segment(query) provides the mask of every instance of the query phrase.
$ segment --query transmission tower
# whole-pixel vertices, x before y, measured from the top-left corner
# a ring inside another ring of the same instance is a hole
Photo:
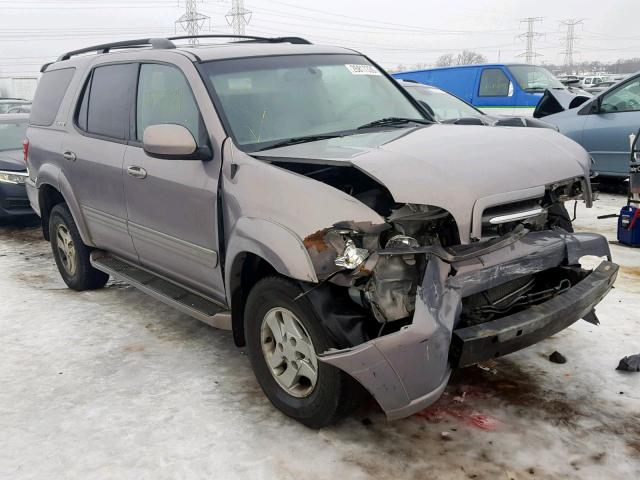
[[[583,24],[584,19],[577,20],[575,19],[568,19],[561,22],[561,25],[566,25],[566,36],[564,42],[564,50],[562,53],[564,56],[564,65],[567,73],[573,73],[575,45],[578,38],[575,34],[575,26]]]
[[[244,0],[232,0],[232,6],[226,16],[227,23],[233,27],[234,34],[239,35],[245,35],[245,26],[249,24],[251,18],[252,12],[244,8]]]
[[[188,35],[193,37],[197,35],[206,23],[209,23],[209,29],[210,27],[210,17],[197,11],[197,0],[184,0],[185,6],[185,13],[178,18],[175,22],[176,32],[178,28],[178,26]],[[191,38],[187,41],[191,44],[198,44],[198,38]]]
[[[528,17],[520,21],[527,24],[527,32],[518,35],[518,38],[524,38],[526,41],[526,51],[516,56],[525,57],[526,64],[532,64],[537,57],[542,55],[534,51],[533,45],[535,39],[543,36],[544,34],[534,31],[536,22],[541,22],[543,17]]]

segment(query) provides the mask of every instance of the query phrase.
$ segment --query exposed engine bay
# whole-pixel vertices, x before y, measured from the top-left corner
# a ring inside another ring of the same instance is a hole
[[[527,232],[570,227],[570,220],[562,202],[582,198],[584,179],[574,178],[547,186],[543,196],[492,206],[485,209],[482,216],[482,239],[462,246],[456,221],[447,210],[435,206],[396,203],[388,190],[362,171],[352,166],[332,165],[269,159],[273,164],[324,183],[346,193],[384,217],[385,223],[377,225],[346,220],[304,237],[304,243],[321,284],[311,287],[317,294],[329,284],[342,287],[342,292],[331,289],[333,298],[339,296],[357,310],[362,325],[357,329],[362,338],[350,338],[347,343],[356,344],[393,332],[410,323],[415,309],[417,290],[432,254],[440,258],[462,259],[470,252],[477,256],[486,248],[490,250],[496,245],[518,238]],[[491,320],[550,299],[572,287],[572,277],[555,271],[525,276],[473,295],[464,300],[461,321],[469,325]]]

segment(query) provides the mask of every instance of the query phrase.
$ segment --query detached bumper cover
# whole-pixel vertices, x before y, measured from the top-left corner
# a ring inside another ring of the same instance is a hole
[[[406,417],[430,405],[439,398],[447,384],[452,367],[469,365],[491,357],[507,354],[535,343],[563,329],[588,314],[610,289],[617,275],[617,265],[606,261],[569,290],[548,301],[513,315],[474,327],[455,329],[462,309],[462,298],[519,277],[543,271],[561,265],[577,265],[581,256],[590,255],[610,258],[609,244],[603,236],[587,233],[570,234],[560,231],[530,232],[504,247],[488,253],[479,246],[477,257],[469,256],[474,247],[464,249],[464,261],[447,261],[430,255],[421,287],[417,291],[413,322],[396,332],[347,349],[328,351],[317,357],[322,361],[341,369],[359,381],[374,397],[390,419]]]

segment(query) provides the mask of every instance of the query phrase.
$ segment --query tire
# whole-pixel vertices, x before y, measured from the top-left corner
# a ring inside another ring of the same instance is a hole
[[[317,317],[308,299],[304,297],[294,302],[294,298],[303,290],[294,282],[282,277],[270,276],[259,281],[250,292],[245,306],[244,325],[248,355],[255,375],[263,391],[274,406],[285,414],[312,428],[320,428],[332,424],[351,411],[362,398],[362,389],[353,378],[336,368],[317,360],[317,377],[314,386],[309,387],[311,382],[301,382],[293,393],[280,384],[267,361],[268,350],[277,348],[276,335],[270,336],[272,332],[268,327],[266,334],[263,325],[268,326],[265,316],[284,310],[290,312],[301,326],[298,331],[307,335],[316,354],[338,346]],[[302,359],[309,365],[310,359],[303,356]],[[288,344],[285,335],[281,343]],[[285,371],[293,362],[286,363]],[[299,338],[297,348],[303,343]],[[297,372],[302,372],[302,366]]]
[[[572,233],[574,232],[570,216],[563,203],[555,203],[549,207],[548,212],[549,224],[550,228],[557,227],[561,228],[567,232]]]
[[[92,267],[89,257],[91,249],[83,243],[73,218],[66,204],[61,203],[54,206],[50,214],[49,223],[50,240],[54,258],[61,276],[68,287],[74,290],[80,291],[97,289],[103,287],[109,279],[109,275]]]

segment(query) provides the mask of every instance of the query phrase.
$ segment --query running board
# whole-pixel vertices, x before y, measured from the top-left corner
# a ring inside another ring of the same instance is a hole
[[[223,306],[211,299],[188,288],[167,279],[144,268],[121,259],[101,250],[95,250],[91,253],[90,260],[93,267],[115,278],[123,281],[166,304],[214,327],[226,330],[231,330],[231,316],[229,311]]]

